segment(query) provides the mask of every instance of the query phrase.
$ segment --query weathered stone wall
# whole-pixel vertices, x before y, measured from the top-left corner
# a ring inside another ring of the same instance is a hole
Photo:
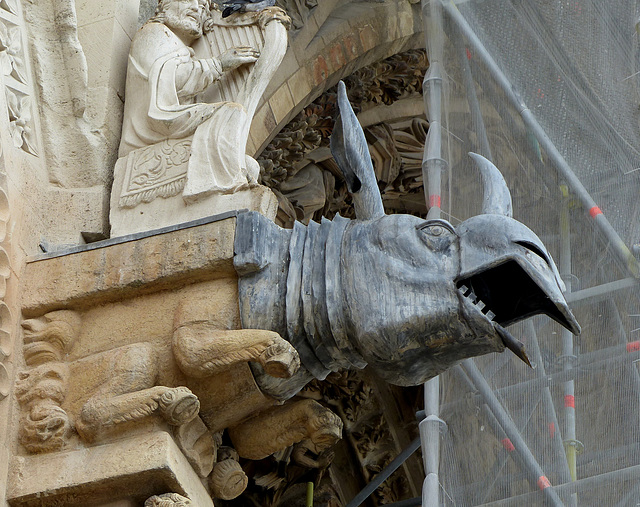
[[[86,254],[76,267],[71,256],[50,262],[41,270],[36,262],[24,267],[35,255],[84,244],[88,240],[102,239],[108,231],[109,192],[120,136],[125,89],[127,57],[131,40],[139,26],[156,9],[154,0],[45,0],[36,2],[0,1],[0,87],[0,196],[0,289],[6,280],[6,290],[0,290],[0,368],[0,506],[6,505],[8,463],[22,452],[17,442],[20,417],[13,386],[18,372],[25,369],[20,323],[24,318],[38,317],[47,311],[68,308],[87,310],[88,293],[95,289],[102,294],[90,304],[116,304],[135,292],[137,287],[155,278],[154,291],[174,288],[180,272],[189,271],[194,278],[205,271],[220,276],[230,271],[229,256],[219,265],[199,269],[183,259],[179,265],[165,264],[167,252],[159,252],[150,247],[118,258],[119,265],[108,265],[100,250]],[[284,62],[260,102],[251,129],[247,152],[256,156],[288,121],[339,79],[368,64],[421,44],[421,21],[417,7],[407,0],[378,2],[344,2],[325,0],[301,2],[282,1],[278,4],[291,9],[294,25]],[[195,238],[200,246],[189,258],[196,264],[207,241],[215,243],[216,237]],[[110,340],[109,332],[103,330],[99,341]],[[123,317],[129,311],[125,302],[121,305]],[[134,326],[132,313],[127,333]],[[135,267],[135,260],[148,262]],[[228,238],[229,231],[217,232]]]

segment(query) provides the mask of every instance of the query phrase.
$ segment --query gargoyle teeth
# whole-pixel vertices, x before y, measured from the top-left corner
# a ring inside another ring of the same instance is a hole
[[[483,314],[492,322],[495,317],[495,315],[483,301],[479,299],[473,290],[468,288],[466,285],[460,285],[459,290],[463,296]]]

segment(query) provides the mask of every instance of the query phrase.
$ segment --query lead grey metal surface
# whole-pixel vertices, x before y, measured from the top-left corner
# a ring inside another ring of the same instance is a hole
[[[298,349],[303,366],[293,379],[283,381],[267,377],[257,364],[253,366],[259,385],[266,392],[282,400],[292,396],[313,376],[322,379],[330,372],[342,368],[371,366],[379,376],[396,385],[418,385],[464,359],[504,349],[502,326],[543,312],[575,332],[579,332],[579,327],[564,300],[557,271],[545,247],[536,235],[524,225],[505,215],[485,214],[470,218],[456,228],[444,220],[425,220],[409,215],[374,216],[370,210],[364,220],[347,220],[339,217],[286,231],[255,212],[238,215],[234,264],[239,275],[239,295],[242,324],[245,328],[269,329],[278,332]],[[507,186],[503,190],[491,192],[496,197],[488,209],[498,210]],[[487,161],[479,169],[497,172],[496,168]],[[490,181],[505,186],[502,178],[490,177]]]

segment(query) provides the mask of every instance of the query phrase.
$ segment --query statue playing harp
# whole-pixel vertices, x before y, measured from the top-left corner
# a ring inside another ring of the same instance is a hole
[[[276,7],[268,7],[258,12],[237,13],[223,19],[219,8],[208,0],[160,0],[156,13],[139,31],[133,39],[129,56],[123,126],[118,161],[115,168],[112,211],[116,200],[119,208],[132,208],[160,197],[169,198],[181,194],[185,205],[193,204],[212,194],[229,194],[257,185],[259,167],[256,161],[245,153],[250,124],[261,96],[284,56],[287,44],[287,27],[290,20],[284,11]]]

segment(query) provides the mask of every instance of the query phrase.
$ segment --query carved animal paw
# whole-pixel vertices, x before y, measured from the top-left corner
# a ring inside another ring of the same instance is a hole
[[[210,480],[213,496],[225,500],[231,500],[238,497],[246,488],[248,483],[248,478],[240,465],[236,460],[230,458],[219,462],[215,467],[211,476]]]
[[[293,347],[287,342],[283,340],[279,340],[268,347],[260,354],[259,361],[267,374],[273,377],[282,378],[290,378],[298,369],[300,365],[299,356]]]
[[[200,407],[200,403],[197,397],[186,387],[177,387],[168,389],[163,393],[158,401],[159,408],[163,416],[169,424],[176,426],[182,425],[192,420],[198,415]]]
[[[167,494],[157,495],[151,497],[145,501],[144,507],[190,507],[194,504],[187,498],[175,493],[165,493]]]

